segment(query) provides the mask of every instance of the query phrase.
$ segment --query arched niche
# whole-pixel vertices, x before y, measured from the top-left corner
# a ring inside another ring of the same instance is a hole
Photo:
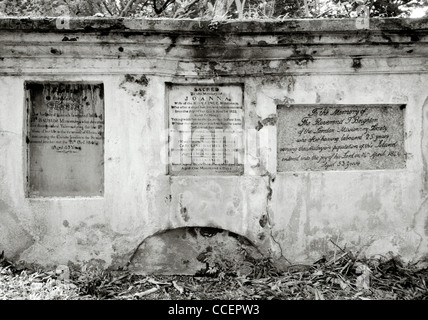
[[[265,257],[248,238],[223,229],[208,227],[184,227],[165,230],[144,239],[132,255],[127,269],[136,274],[177,275],[205,275],[214,274],[218,272],[233,273],[240,275],[248,275],[253,272],[255,262],[261,260]]]

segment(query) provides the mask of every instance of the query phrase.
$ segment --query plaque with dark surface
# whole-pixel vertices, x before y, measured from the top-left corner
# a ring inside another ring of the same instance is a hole
[[[190,85],[170,84],[168,90],[169,122],[169,132],[170,136],[169,147],[169,174],[174,175],[239,175],[243,173],[243,90],[241,85]]]
[[[288,106],[278,105],[277,156],[277,171],[344,170],[365,170],[396,169],[405,168],[404,131],[404,115],[405,105],[292,105]]]
[[[28,192],[30,196],[103,196],[104,168],[104,95],[103,84],[56,83],[26,83],[26,95],[28,110],[28,132],[27,136],[28,150]]]

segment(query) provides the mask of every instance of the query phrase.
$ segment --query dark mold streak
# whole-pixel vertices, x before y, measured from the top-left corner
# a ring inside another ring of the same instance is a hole
[[[61,55],[62,53],[61,51],[55,48],[51,48],[50,51],[52,54],[57,55]]]
[[[63,36],[65,37],[61,40],[64,41],[77,41],[79,37],[70,37],[70,38],[66,36]]]
[[[357,70],[361,68],[362,68],[362,66],[361,62],[362,58],[360,57],[354,57],[353,60],[352,64],[352,68],[355,70]]]

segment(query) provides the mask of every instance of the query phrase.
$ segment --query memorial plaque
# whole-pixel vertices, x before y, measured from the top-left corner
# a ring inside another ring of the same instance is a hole
[[[243,173],[243,90],[241,85],[189,85],[171,84],[168,88],[169,126],[170,135],[169,148],[169,174],[174,175],[239,175]]]
[[[28,132],[27,136],[28,150],[28,192],[30,196],[99,196],[103,194],[104,170],[104,95],[103,84],[54,83],[26,83],[26,94],[28,110]]]
[[[277,156],[278,162],[277,171],[332,170],[362,170],[395,169],[405,168],[404,131],[404,115],[405,105],[297,105],[283,106],[278,107]]]

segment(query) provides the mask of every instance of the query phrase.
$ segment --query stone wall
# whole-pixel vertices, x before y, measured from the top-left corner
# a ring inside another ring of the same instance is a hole
[[[215,23],[208,21],[146,19],[138,20],[97,18],[81,19],[52,18],[40,19],[1,18],[0,24],[0,246],[8,257],[47,265],[96,262],[105,267],[132,266],[141,273],[194,273],[199,266],[197,258],[208,246],[221,247],[227,242],[254,247],[259,254],[290,263],[311,263],[339,245],[359,250],[367,256],[392,253],[414,261],[426,257],[428,252],[428,162],[428,67],[427,60],[428,20],[372,19],[368,28],[361,29],[354,19],[345,20],[228,21]]]

